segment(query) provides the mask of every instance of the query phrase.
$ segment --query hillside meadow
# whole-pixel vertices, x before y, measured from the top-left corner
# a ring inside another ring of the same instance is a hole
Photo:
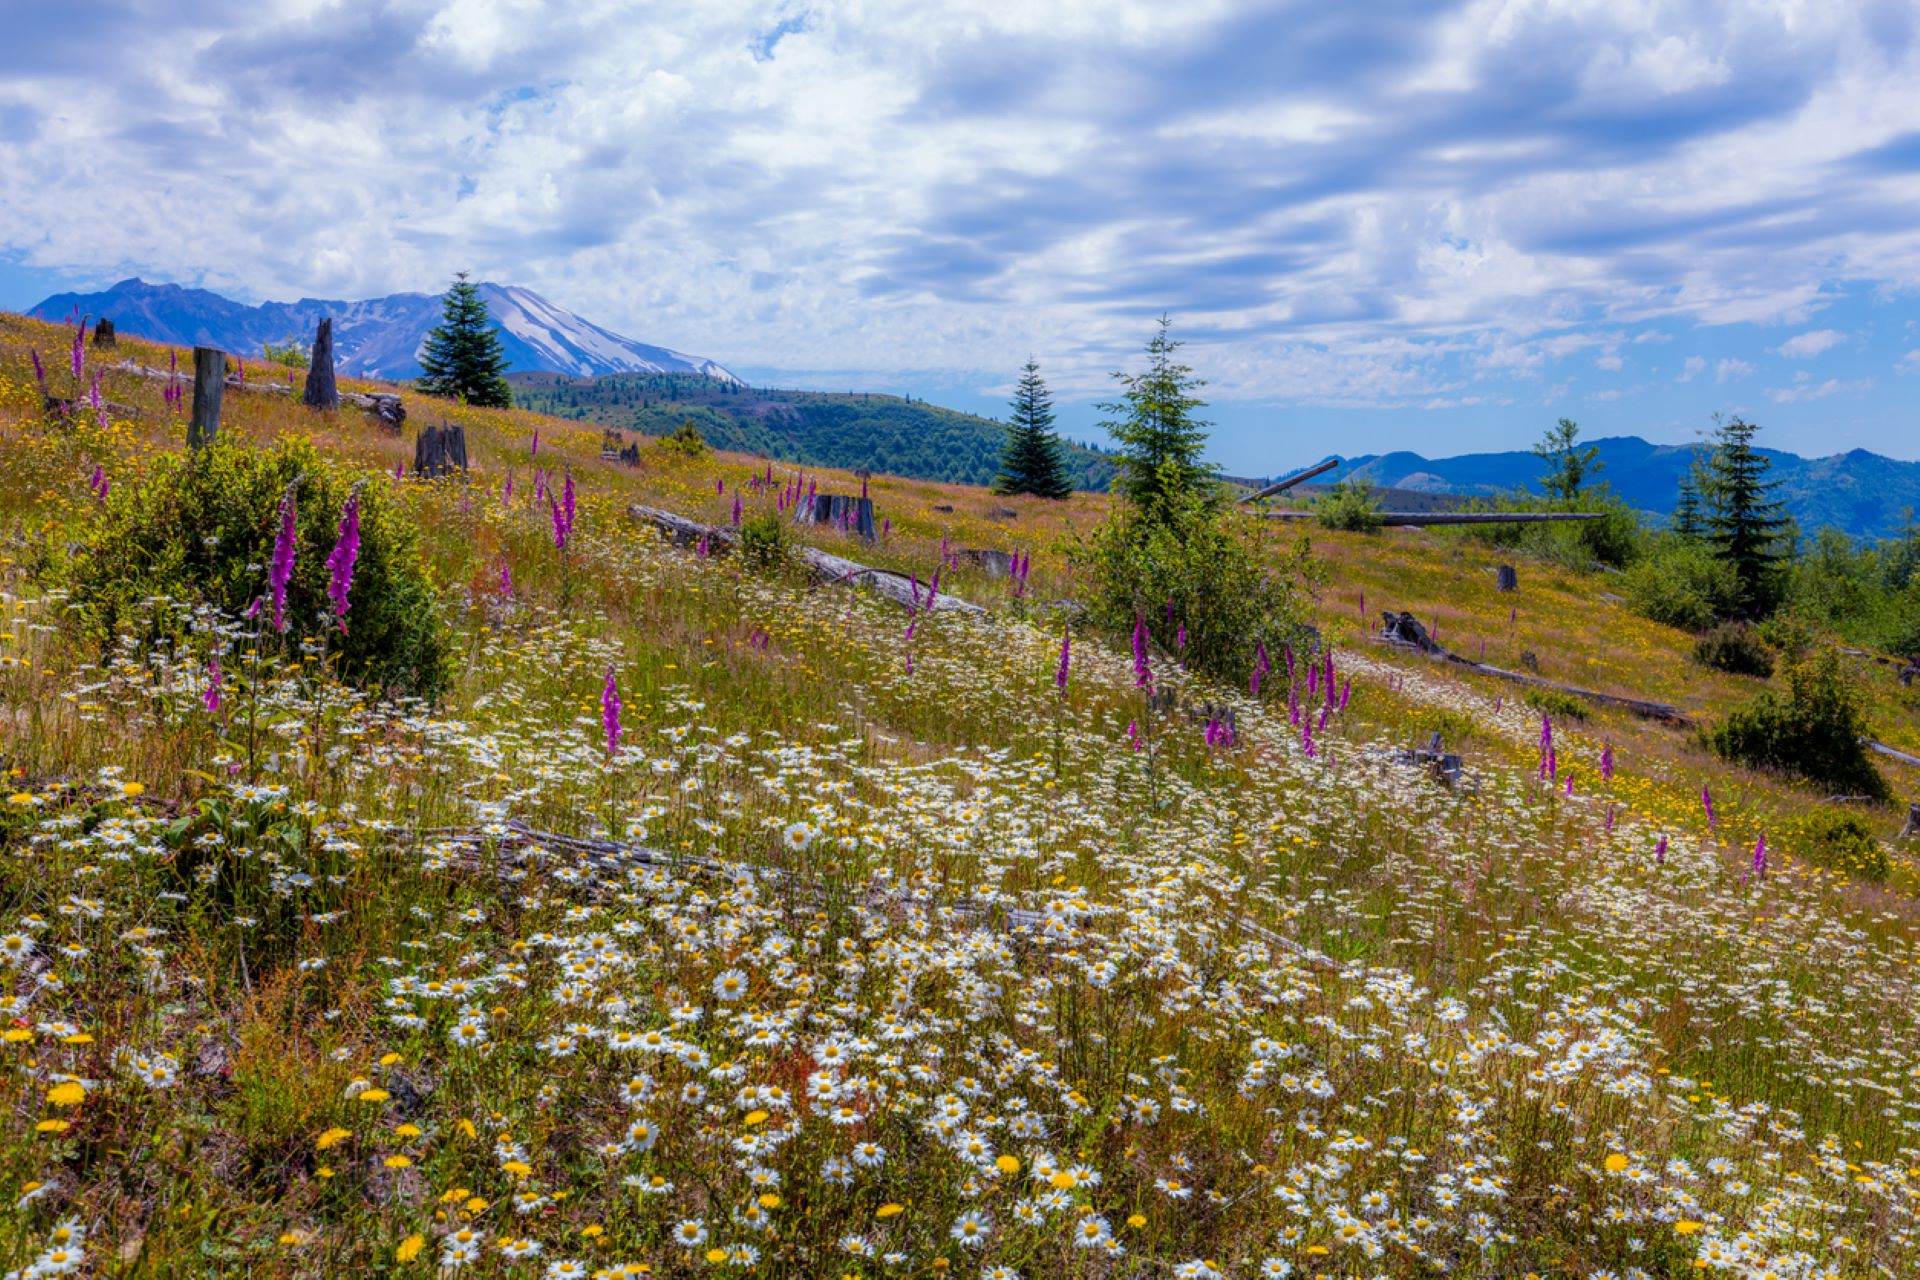
[[[1519,687],[1375,643],[1381,609],[1414,610],[1455,652],[1597,690],[1662,699],[1709,723],[1759,686],[1690,662],[1691,637],[1633,617],[1604,577],[1522,560],[1517,594],[1496,591],[1497,551],[1443,531],[1348,534],[1262,524],[1276,561],[1304,535],[1322,569],[1310,610],[1327,649],[1279,656],[1260,694],[1206,683],[1153,652],[1150,700],[1124,647],[1077,629],[1062,660],[1075,586],[1063,549],[1104,515],[1101,495],[1054,503],[873,476],[880,544],[804,527],[798,535],[988,607],[985,615],[923,610],[667,541],[626,513],[638,501],[720,525],[770,505],[765,459],[648,447],[637,467],[601,460],[599,426],[409,399],[404,437],[267,392],[228,392],[223,433],[252,449],[298,435],[416,522],[455,660],[437,702],[377,697],[339,681],[331,651],[161,593],[143,603],[150,641],[90,634],[71,608],[70,571],[90,532],[185,436],[161,386],[86,352],[110,410],[48,422],[30,356],[66,389],[71,329],[0,316],[0,927],[0,1269],[12,1275],[929,1276],[1890,1276],[1920,1267],[1920,873],[1912,849],[1882,843],[1883,879],[1805,859],[1786,834],[1822,795],[1712,760],[1685,731],[1597,707],[1544,719]],[[1878,738],[1920,752],[1920,701],[1882,666],[1860,665]],[[445,419],[465,427],[472,469],[462,480],[409,476],[414,429]],[[1032,554],[1025,589],[942,555],[971,547]],[[1453,787],[1398,754],[1436,730],[1467,765]],[[564,550],[538,490],[571,472],[579,509]],[[164,368],[168,350],[123,340],[116,356]],[[1920,800],[1920,774],[1885,763],[1896,796]],[[855,477],[808,471],[822,491],[857,492]],[[1861,813],[1886,838],[1901,816],[1882,806]]]

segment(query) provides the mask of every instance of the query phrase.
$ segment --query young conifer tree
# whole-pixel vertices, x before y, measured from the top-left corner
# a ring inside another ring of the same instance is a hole
[[[1103,424],[1121,445],[1118,489],[1151,523],[1174,524],[1196,505],[1203,509],[1218,499],[1213,467],[1203,461],[1208,425],[1194,415],[1206,403],[1195,394],[1205,383],[1175,355],[1181,344],[1170,337],[1170,320],[1163,315],[1147,348],[1147,368],[1140,374],[1116,373],[1122,399],[1099,406],[1115,417]]]
[[[1037,362],[1031,358],[1027,361],[1010,407],[1012,411],[999,473],[992,484],[995,492],[1006,494],[1026,493],[1052,499],[1063,499],[1073,491],[1062,459],[1060,443],[1052,428],[1055,417],[1048,387],[1041,376]]]
[[[1745,617],[1764,617],[1777,606],[1782,587],[1780,567],[1787,554],[1784,536],[1788,521],[1779,502],[1772,497],[1776,484],[1766,478],[1771,462],[1751,443],[1758,427],[1736,416],[1720,426],[1715,438],[1715,448],[1707,464],[1709,509],[1705,532],[1718,557],[1732,568],[1739,586],[1738,611]]]
[[[511,407],[511,390],[505,378],[508,363],[497,332],[493,329],[486,304],[465,271],[458,274],[443,301],[443,322],[429,333],[420,357],[422,373],[416,384],[423,393],[459,399],[478,407]]]

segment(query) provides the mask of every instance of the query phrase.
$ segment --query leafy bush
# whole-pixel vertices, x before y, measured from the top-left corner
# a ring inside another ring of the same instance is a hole
[[[1584,701],[1572,695],[1556,690],[1541,688],[1530,688],[1522,696],[1522,701],[1530,707],[1556,719],[1586,720],[1589,715],[1589,707]]]
[[[295,369],[304,369],[309,366],[311,358],[309,350],[297,342],[290,341],[284,344],[265,343],[263,350],[266,361]]]
[[[1872,765],[1862,741],[1867,729],[1861,698],[1836,650],[1828,649],[1817,656],[1792,664],[1787,671],[1789,694],[1784,700],[1772,689],[1763,692],[1751,703],[1730,713],[1722,725],[1703,734],[1706,744],[1724,759],[1749,766],[1785,770],[1847,794],[1883,799],[1890,794],[1886,782]]]
[[[682,422],[674,431],[661,439],[662,448],[690,457],[699,457],[709,452],[710,446],[693,420],[689,419]]]
[[[1694,659],[1704,665],[1733,674],[1767,678],[1774,673],[1774,653],[1756,628],[1744,622],[1734,621],[1720,624],[1700,636],[1694,647]]]
[[[1825,808],[1811,810],[1795,819],[1783,834],[1784,848],[1806,861],[1876,882],[1885,881],[1891,868],[1888,853],[1864,818],[1853,812]]]
[[[786,522],[776,511],[764,510],[743,519],[740,530],[740,547],[743,560],[758,568],[768,568],[784,564],[789,557],[792,538]]]
[[[1072,546],[1069,557],[1087,585],[1088,618],[1096,625],[1124,635],[1143,617],[1155,642],[1167,651],[1176,651],[1180,627],[1185,627],[1186,644],[1177,650],[1190,668],[1236,683],[1249,677],[1259,642],[1275,654],[1301,634],[1295,585],[1314,572],[1303,543],[1276,573],[1269,565],[1243,521],[1201,500],[1190,500],[1167,518],[1145,519],[1131,506],[1119,506],[1089,537]]]
[[[1626,569],[1623,580],[1624,591],[1636,612],[1656,622],[1690,631],[1702,631],[1731,613],[1737,601],[1738,584],[1731,570],[1702,543],[1669,536],[1652,540],[1645,554]]]
[[[1638,515],[1604,487],[1582,491],[1572,499],[1547,499],[1523,492],[1469,502],[1460,509],[1465,511],[1580,512],[1599,514],[1601,519],[1568,523],[1475,525],[1462,530],[1465,536],[1583,571],[1597,566],[1624,567],[1637,559],[1643,538]]]
[[[1366,532],[1376,532],[1382,525],[1379,502],[1370,483],[1364,480],[1345,480],[1335,485],[1314,504],[1315,515],[1321,525],[1331,529]]]
[[[410,517],[390,501],[383,483],[360,487],[360,545],[351,588],[346,632],[340,632],[328,592],[330,574],[326,564],[354,478],[322,458],[307,441],[284,441],[265,451],[227,441],[193,454],[162,456],[139,482],[116,487],[71,567],[73,601],[86,625],[100,637],[155,624],[139,602],[160,595],[203,602],[235,618],[268,593],[268,567],[277,535],[282,497],[293,486],[296,499],[296,558],[287,590],[288,643],[310,637],[327,645],[343,678],[365,687],[435,696],[449,676],[449,640]]]

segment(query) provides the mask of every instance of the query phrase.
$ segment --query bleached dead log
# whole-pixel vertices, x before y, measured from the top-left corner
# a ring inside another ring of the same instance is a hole
[[[1336,456],[1330,456],[1321,462],[1283,478],[1251,493],[1241,496],[1240,503],[1248,503],[1280,493],[1338,466],[1341,460]]]
[[[1382,527],[1421,527],[1508,524],[1532,524],[1591,521],[1603,518],[1604,513],[1576,512],[1435,512],[1381,511],[1376,514]],[[1271,511],[1263,513],[1265,518],[1291,521],[1316,519],[1314,511]]]
[[[341,402],[353,405],[371,414],[387,429],[397,431],[406,419],[405,409],[400,396],[392,393],[367,393],[339,390],[337,394]],[[245,380],[235,371],[227,374],[223,381],[223,390],[258,394],[294,395],[297,389],[286,382]],[[123,361],[110,366],[114,371],[134,376],[164,381],[177,375],[166,370],[146,366],[130,361]]]
[[[1902,762],[1913,766],[1920,767],[1920,758],[1884,743],[1868,739],[1863,739],[1863,744],[1870,750],[1876,753]]]
[[[801,544],[793,552],[819,582],[852,586],[864,585],[904,608],[925,610],[924,590],[917,592],[909,575],[858,563],[815,547]],[[672,512],[635,503],[627,508],[630,517],[658,527],[681,545],[691,545],[705,538],[711,551],[730,552],[737,544],[737,535],[733,529],[707,525]],[[976,604],[943,593],[934,600],[931,610],[982,615],[986,611]]]
[[[1689,723],[1688,716],[1672,705],[1590,690],[1496,667],[1466,658],[1439,645],[1412,614],[1383,612],[1384,624],[1379,639],[1439,658],[1481,674],[1531,687],[1546,689],[1603,705],[1617,706],[1644,717],[1683,726]]]

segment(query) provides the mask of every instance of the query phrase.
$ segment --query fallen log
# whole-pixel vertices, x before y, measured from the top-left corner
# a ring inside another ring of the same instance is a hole
[[[1686,715],[1672,705],[1590,690],[1496,667],[1464,657],[1439,645],[1411,614],[1387,612],[1382,615],[1385,621],[1379,638],[1383,641],[1439,658],[1481,674],[1531,687],[1546,689],[1600,704],[1620,707],[1640,716],[1682,726],[1691,723]]]
[[[1897,749],[1884,743],[1868,739],[1863,739],[1863,744],[1870,750],[1876,753],[1902,762],[1913,766],[1920,767],[1920,758]]]
[[[793,552],[819,582],[840,585],[868,585],[879,594],[907,609],[917,611],[928,608],[908,575],[889,570],[868,566],[802,543]],[[710,550],[725,553],[737,547],[738,536],[733,529],[707,525],[669,511],[634,503],[628,507],[629,517],[648,523],[668,534],[679,545],[690,545],[705,539]],[[932,610],[980,615],[986,612],[981,606],[943,593],[933,601]]]
[[[1338,466],[1341,460],[1338,456],[1330,456],[1322,461],[1241,497],[1240,503],[1248,503],[1280,493]]]
[[[1532,524],[1587,521],[1603,518],[1603,513],[1575,512],[1437,512],[1381,511],[1375,514],[1381,525],[1393,527],[1421,527],[1508,524]],[[1317,518],[1314,511],[1271,511],[1262,513],[1265,518],[1283,520],[1309,520]]]

